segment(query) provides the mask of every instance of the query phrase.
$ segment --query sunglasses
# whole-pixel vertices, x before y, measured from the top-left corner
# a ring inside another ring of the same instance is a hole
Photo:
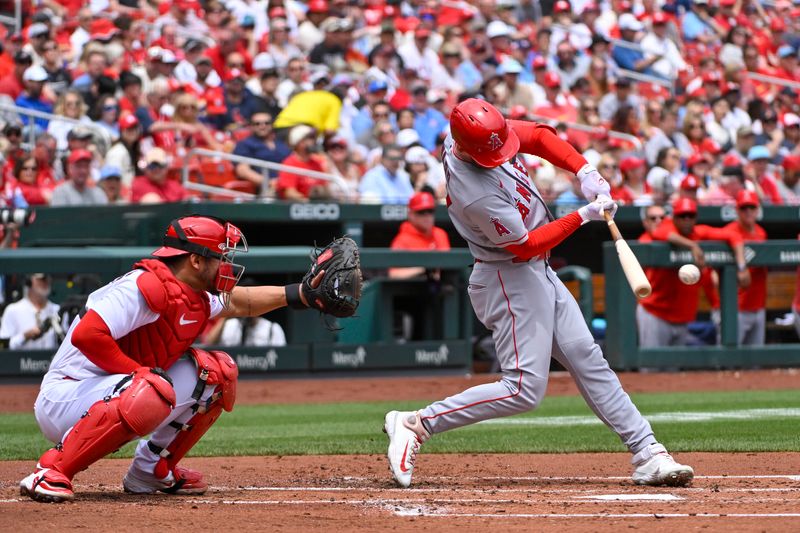
[[[231,63],[226,66],[230,69],[235,69],[233,68],[239,69],[243,69],[245,65],[243,64],[245,63]]]
[[[684,219],[694,219],[698,216],[694,213],[680,213],[682,214],[677,214],[676,213],[675,218]]]
[[[602,168],[614,169],[618,168],[618,165],[612,164],[604,164],[599,167]]]
[[[156,163],[151,163],[147,165],[147,168],[153,170],[157,170],[166,169],[167,165],[166,164]]]
[[[102,107],[103,112],[117,111],[120,108],[116,105],[107,105]]]
[[[598,108],[597,107],[593,107],[587,106],[588,107],[584,107],[584,111],[587,112],[597,112],[598,110]]]
[[[424,209],[426,210],[421,210],[415,211],[416,214],[421,215],[432,215],[434,214],[434,210],[432,209]]]
[[[755,205],[744,205],[739,207],[740,210],[755,210],[759,207]]]
[[[271,126],[273,123],[269,121],[255,121],[250,123],[253,126]]]
[[[647,220],[654,221],[656,221],[661,220],[665,218],[665,215],[649,215],[648,217],[647,215]]]

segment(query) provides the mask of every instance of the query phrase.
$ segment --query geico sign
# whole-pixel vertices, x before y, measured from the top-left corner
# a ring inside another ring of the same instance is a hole
[[[323,204],[310,203],[306,204],[292,204],[290,207],[290,219],[295,220],[337,220],[340,216],[340,206],[337,204]]]
[[[380,216],[382,220],[390,221],[393,220],[405,220],[407,217],[407,206],[402,204],[396,205],[389,204],[381,206]]]

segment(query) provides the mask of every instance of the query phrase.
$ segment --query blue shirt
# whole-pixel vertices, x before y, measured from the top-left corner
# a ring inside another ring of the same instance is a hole
[[[414,122],[414,128],[419,135],[421,144],[429,151],[433,151],[436,146],[436,141],[440,133],[444,131],[448,124],[448,121],[443,114],[433,108],[429,108],[423,113],[417,113]]]
[[[17,97],[15,104],[22,108],[49,113],[53,113],[53,105],[40,99],[32,99],[24,92]],[[34,118],[34,123],[36,127],[46,132],[48,126],[49,120],[42,118]],[[32,118],[27,115],[21,114],[22,123],[27,126]]]
[[[612,57],[618,66],[623,69],[632,70],[636,71],[635,64],[644,59],[644,55],[641,51],[621,46],[615,46],[612,52]]]
[[[364,174],[359,185],[359,194],[368,196],[368,200],[382,203],[399,204],[406,204],[414,192],[414,191],[407,174],[398,172],[399,173],[392,176],[383,165],[377,165]]]
[[[710,26],[698,17],[694,11],[689,11],[684,16],[682,23],[682,31],[684,39],[691,41],[696,40],[701,35],[707,33],[712,33],[713,31]]]
[[[566,205],[583,204],[587,202],[582,198],[578,197],[572,189],[568,189],[559,195],[556,199],[554,203],[557,205]]]
[[[233,154],[239,156],[251,158],[274,163],[281,163],[291,152],[290,148],[283,142],[276,140],[274,149],[269,148],[263,141],[251,135],[236,144]]]
[[[470,61],[464,61],[457,67],[456,72],[458,77],[462,82],[464,84],[465,90],[474,90],[480,88],[483,81],[483,76],[480,70]]]

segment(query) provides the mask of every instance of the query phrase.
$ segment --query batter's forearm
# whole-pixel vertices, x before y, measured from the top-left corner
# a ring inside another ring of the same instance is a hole
[[[560,168],[576,173],[587,164],[586,160],[572,145],[558,137],[550,127],[526,121],[509,120],[509,124],[520,139],[520,152],[534,155],[542,158]]]
[[[578,211],[539,227],[528,233],[528,238],[526,242],[522,244],[505,246],[505,249],[509,251],[519,258],[526,261],[543,254],[547,252],[559,244],[567,237],[580,227],[583,221]]]

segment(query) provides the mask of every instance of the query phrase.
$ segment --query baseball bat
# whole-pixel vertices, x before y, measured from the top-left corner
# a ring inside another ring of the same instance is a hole
[[[652,291],[651,286],[640,264],[627,243],[623,238],[612,217],[610,211],[604,211],[604,215],[616,248],[621,266],[630,286],[637,297],[641,299],[650,295]]]

